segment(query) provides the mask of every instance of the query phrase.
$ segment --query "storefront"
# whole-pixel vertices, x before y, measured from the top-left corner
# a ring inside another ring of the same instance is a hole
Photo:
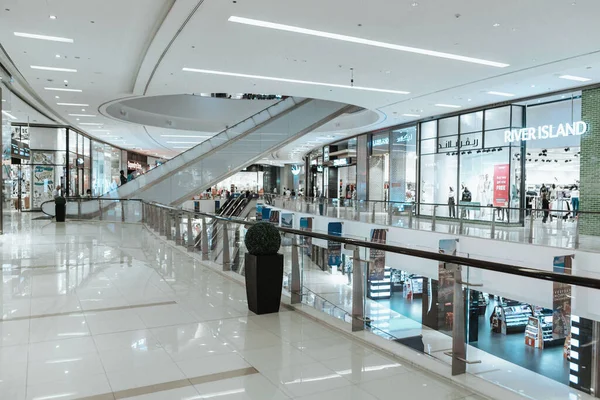
[[[127,176],[129,177],[130,175],[134,178],[144,173],[148,170],[148,157],[140,154],[131,152],[127,152]]]
[[[120,182],[121,158],[121,150],[104,143],[93,141],[92,144],[92,195],[99,196],[117,188]]]
[[[327,197],[341,199],[350,199],[355,198],[356,192],[356,151],[357,139],[353,138],[332,144],[324,148],[323,153],[324,158],[327,169]]]

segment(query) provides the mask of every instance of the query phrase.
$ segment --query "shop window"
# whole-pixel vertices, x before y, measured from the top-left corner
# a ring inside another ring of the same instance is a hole
[[[458,116],[456,117],[445,118],[439,120],[439,137],[449,136],[458,134],[458,121],[459,123]]]
[[[446,217],[450,216],[450,208],[445,206],[449,203],[450,192],[451,188],[454,192],[455,198],[458,196],[459,190],[457,190],[458,156],[451,153],[445,153],[443,154],[435,154],[420,156],[421,164],[420,213],[423,215],[432,215],[434,205],[441,205],[437,211],[437,215]]]
[[[437,121],[429,121],[431,122],[426,122],[421,124],[420,127],[420,136],[421,140],[437,138]]]
[[[513,106],[512,109],[512,128],[520,128],[524,127],[523,124],[523,114],[525,107],[521,106]]]
[[[397,202],[414,202],[416,194],[416,127],[409,127],[411,128],[393,131],[391,135],[390,155],[391,159],[390,164],[390,182],[389,195],[390,201]],[[403,208],[400,204],[393,208]]]
[[[511,109],[510,105],[505,107],[497,108],[493,109],[485,110],[485,131],[505,128],[510,128],[511,124]]]
[[[438,140],[436,139],[429,139],[425,140],[421,140],[421,154],[425,155],[426,154],[430,154],[435,153],[437,152],[438,144]]]
[[[482,131],[483,127],[483,111],[475,112],[474,113],[466,114],[460,116],[460,130],[461,134],[464,133],[475,132]]]

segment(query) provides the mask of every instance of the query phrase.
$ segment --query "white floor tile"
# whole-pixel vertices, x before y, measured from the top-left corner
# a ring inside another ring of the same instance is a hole
[[[374,380],[360,384],[359,387],[369,393],[381,399],[388,399],[398,395],[399,389],[405,398],[421,399],[455,400],[460,399],[472,394],[464,390],[445,384],[440,381],[436,382],[434,378],[420,373],[411,372],[382,379]]]
[[[106,375],[100,374],[95,376],[83,377],[78,377],[75,379],[69,379],[34,385],[28,385],[27,390],[27,400],[67,400],[107,393],[111,393],[111,388],[108,382]]]
[[[77,338],[91,335],[83,314],[74,314],[65,316],[49,317],[34,319],[30,319],[30,343],[46,341]]]
[[[63,296],[41,297],[32,298],[31,303],[31,315],[36,316],[50,314],[81,311],[81,306],[78,297],[74,295],[65,295]]]
[[[212,382],[200,385],[195,385],[195,387],[200,394],[202,399],[210,399],[215,398],[225,400],[286,400],[290,398],[263,376],[259,374],[255,374],[247,376]]]
[[[176,363],[188,378],[207,375],[251,367],[241,356],[235,353],[230,354],[218,355],[196,359],[187,360]]]
[[[108,378],[113,391],[117,391],[167,382],[183,379],[185,376],[175,363],[164,363],[161,365],[152,365],[142,366],[134,369],[130,368],[123,369],[107,372]]]
[[[355,386],[347,386],[339,389],[335,389],[330,391],[321,392],[316,394],[305,396],[295,398],[299,400],[378,400],[377,398],[367,393],[359,388]],[[427,399],[419,399],[422,400],[429,400]]]
[[[148,328],[152,328],[165,326],[186,324],[198,321],[191,314],[187,312],[179,305],[173,304],[174,305],[169,305],[139,308],[134,310]]]
[[[162,391],[154,393],[138,396],[127,398],[133,400],[197,400],[201,399],[200,395],[194,387],[190,386],[191,387],[186,387],[172,390]]]
[[[283,343],[279,346],[269,347],[258,349],[240,351],[244,359],[260,371],[284,367],[291,365],[301,365],[315,363],[315,360],[294,347],[286,343]]]
[[[306,354],[319,361],[329,360],[346,356],[351,352],[355,354],[365,356],[371,353],[372,351],[352,341],[338,335],[337,336],[306,341],[306,342],[295,343],[291,344],[296,347]]]
[[[94,335],[93,339],[99,352],[102,352],[112,350],[121,350],[125,351],[138,348],[149,349],[158,348],[162,347],[158,341],[149,330],[142,329],[144,330],[138,330],[130,331],[99,335]]]
[[[29,363],[43,362],[55,360],[76,358],[82,355],[93,353],[97,353],[97,350],[94,341],[90,336],[70,339],[33,343],[29,345]]]
[[[250,330],[252,331],[241,332],[234,334],[225,334],[228,343],[240,351],[245,350],[250,350],[276,346],[283,343],[280,337],[266,330]]]
[[[142,347],[128,350],[122,349],[117,349],[100,352],[100,357],[107,373],[124,369],[136,369],[148,366],[156,366],[173,363],[167,352],[162,348],[156,348],[148,349]]]
[[[104,311],[89,311],[85,312],[85,316],[89,329],[93,335],[100,335],[110,333],[145,329],[146,327],[142,320],[139,317],[132,309],[124,309],[126,310]]]
[[[344,377],[354,383],[359,383],[401,374],[409,372],[400,363],[374,353],[364,356],[350,352],[350,355],[340,358],[322,361],[325,366],[331,369]]]
[[[104,374],[104,370],[100,358],[97,353],[88,353],[66,358],[56,358],[38,362],[31,362],[28,367],[28,385],[35,385],[45,383],[49,383],[66,379],[72,379],[74,380],[100,374]]]
[[[0,322],[0,346],[11,346],[21,344],[26,344],[29,340],[30,324],[30,320],[20,320],[16,321],[6,321]]]
[[[318,363],[309,364],[294,366],[294,365],[278,369],[263,371],[262,372],[270,381],[279,387],[286,393],[292,397],[297,397],[310,395],[351,385],[350,381],[346,380],[340,375]]]

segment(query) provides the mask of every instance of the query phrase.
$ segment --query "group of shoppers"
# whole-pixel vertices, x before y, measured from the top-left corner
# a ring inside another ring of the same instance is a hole
[[[567,188],[562,188],[564,189],[557,188],[555,184],[549,185],[542,184],[540,191],[541,203],[542,201],[543,217],[542,222],[546,223],[549,219],[552,223],[553,217],[551,212],[553,203],[559,198],[559,192],[560,194],[560,198],[565,199],[570,199],[570,202],[566,201],[567,210],[562,216],[563,219],[568,219],[572,210],[573,214],[573,218],[577,218],[579,209],[580,192],[577,185],[573,185],[567,193]]]

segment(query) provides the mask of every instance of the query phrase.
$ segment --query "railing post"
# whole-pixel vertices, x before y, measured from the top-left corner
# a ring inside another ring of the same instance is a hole
[[[355,332],[364,330],[364,287],[362,266],[362,262],[360,259],[360,251],[359,247],[355,247],[353,253],[353,260],[352,283],[353,287],[352,298],[352,332]]]
[[[372,223],[375,223],[376,213],[376,203],[373,203],[372,218]]]
[[[202,257],[203,260],[208,260],[208,232],[206,220],[204,216],[203,216],[201,221],[202,221],[201,245]]]
[[[231,262],[230,258],[229,237],[228,228],[228,224],[227,222],[223,222],[222,234],[223,238],[223,255],[222,259],[223,265],[223,271],[230,271],[230,266]]]
[[[123,200],[120,201],[121,207],[121,221],[124,222],[125,222],[125,211],[126,213],[125,201]]]
[[[299,252],[298,247],[300,246],[298,242],[298,236],[294,235],[292,238],[292,272],[290,288],[291,296],[291,304],[296,304],[302,302],[301,289],[301,279],[299,257]]]
[[[466,327],[464,294],[462,286],[462,267],[459,265],[453,265],[453,272],[454,281],[453,292],[453,310],[452,355],[452,376],[463,374],[466,372]]]
[[[188,251],[192,251],[194,250],[195,238],[193,232],[193,227],[191,213],[187,213],[187,242],[187,249]]]
[[[361,204],[359,200],[356,200],[356,220],[359,221],[360,221],[360,214]]]
[[[78,219],[81,219],[81,198],[79,198],[77,199],[78,207]]]
[[[102,199],[99,198],[98,200],[99,210],[99,219],[102,220],[103,220],[103,214],[102,203]]]
[[[530,214],[529,233],[528,241],[530,244],[533,243],[533,237],[534,219],[533,212]]]
[[[141,222],[144,223],[146,222],[146,216],[147,212],[146,205],[144,202],[141,202],[142,205],[141,210]]]
[[[162,236],[166,236],[166,210],[161,208],[159,208],[159,235]]]
[[[464,226],[464,218],[465,212],[464,207],[460,207],[459,205],[458,210],[460,212],[459,229],[459,234],[461,235],[463,234]]]
[[[169,240],[173,240],[173,236],[172,227],[173,226],[172,222],[173,218],[173,214],[171,210],[166,210],[166,219],[165,217],[166,225],[166,239]]]
[[[183,244],[181,230],[181,224],[182,220],[181,215],[182,217],[181,212],[177,211],[175,211],[175,217],[174,215],[175,225],[175,242],[178,246]]]
[[[579,249],[580,245],[580,240],[579,221],[579,216],[582,214],[578,214],[577,218],[575,220],[575,228],[574,247],[575,249]]]
[[[412,206],[409,212],[409,229],[412,229],[413,227],[413,211]]]
[[[432,231],[436,232],[435,231],[436,227],[436,217],[438,205],[434,205],[432,219]]]
[[[496,212],[492,212],[492,221],[490,238],[493,239],[495,239],[496,218]]]
[[[394,206],[393,208],[393,203],[389,203],[388,206],[387,210],[388,220],[388,225],[392,225],[393,219],[393,212]]]

